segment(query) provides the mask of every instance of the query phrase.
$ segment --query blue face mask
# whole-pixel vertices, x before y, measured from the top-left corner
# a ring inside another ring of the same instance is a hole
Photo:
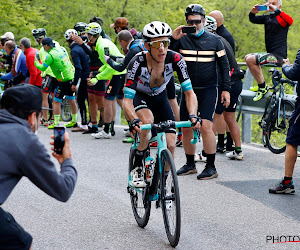
[[[198,34],[197,32],[195,33],[189,34],[195,37],[200,37],[204,32],[204,28],[202,28],[202,29]]]

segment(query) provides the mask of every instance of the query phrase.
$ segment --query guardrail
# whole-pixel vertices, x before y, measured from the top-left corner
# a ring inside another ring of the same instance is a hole
[[[249,90],[249,89],[253,84],[254,77],[252,75],[249,69],[250,68],[247,68],[245,76],[243,80],[243,89],[241,94],[242,100],[242,141],[247,143],[251,142],[251,138],[252,134],[251,132],[252,122],[252,114],[261,115],[263,115],[267,99],[272,93],[267,93],[260,101],[256,102],[253,101],[253,97],[257,94],[254,92]],[[296,101],[297,96],[295,95],[285,94],[284,99],[291,101],[295,103]],[[239,62],[238,65],[241,66],[248,66],[243,62]]]

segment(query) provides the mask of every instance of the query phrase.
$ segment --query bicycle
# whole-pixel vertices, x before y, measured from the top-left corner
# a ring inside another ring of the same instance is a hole
[[[292,102],[284,99],[284,88],[283,84],[288,83],[294,85],[297,83],[290,80],[282,78],[282,73],[278,70],[273,68],[268,71],[272,74],[272,79],[273,87],[269,87],[268,89],[273,91],[272,95],[268,98],[262,118],[259,124],[263,131],[263,140],[264,146],[268,147],[270,151],[276,154],[282,153],[285,151],[286,147],[285,139],[287,134],[289,118],[290,118],[295,106]]]
[[[176,247],[179,241],[181,226],[181,216],[180,199],[178,183],[174,161],[170,152],[167,148],[167,145],[165,132],[168,128],[191,127],[191,121],[180,122],[169,121],[156,124],[145,124],[141,126],[142,130],[146,129],[150,130],[153,128],[157,130],[157,141],[158,143],[156,156],[156,160],[150,156],[150,151],[147,152],[144,158],[145,174],[145,180],[147,184],[145,188],[136,188],[132,185],[130,172],[133,170],[134,157],[138,142],[138,135],[135,136],[135,139],[130,151],[129,162],[129,177],[127,190],[130,195],[132,210],[137,223],[142,229],[146,226],[149,220],[151,207],[151,201],[156,201],[156,208],[162,207],[163,216],[166,233],[171,246]],[[197,134],[194,130],[194,139],[190,140],[193,145],[197,142]],[[171,168],[167,176],[164,170],[167,167]]]

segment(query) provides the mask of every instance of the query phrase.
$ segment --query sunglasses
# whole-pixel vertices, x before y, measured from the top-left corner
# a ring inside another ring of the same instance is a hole
[[[168,47],[170,45],[170,41],[169,39],[167,40],[157,40],[159,41],[148,42],[148,43],[151,47],[159,49],[161,46]]]
[[[189,20],[185,21],[187,22],[187,24],[191,25],[196,24],[196,25],[201,23],[202,22],[201,18],[200,20]]]

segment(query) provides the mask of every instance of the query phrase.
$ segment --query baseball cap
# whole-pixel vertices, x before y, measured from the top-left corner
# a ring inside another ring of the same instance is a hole
[[[6,32],[5,34],[1,36],[1,39],[7,38],[8,39],[14,40],[14,34],[11,32]]]
[[[127,28],[129,22],[128,21],[125,17],[117,17],[113,25],[112,23],[110,26],[112,28],[119,27],[123,28]]]
[[[33,85],[27,84],[20,84],[16,86],[9,88],[5,90],[1,99],[1,107],[8,108],[6,104],[6,99],[9,98],[7,99],[13,98],[15,101],[14,105],[18,108],[22,109],[23,110],[41,110],[42,108],[42,94],[41,89]]]
[[[51,37],[45,37],[44,39],[43,37],[42,44],[42,45],[46,45],[51,47],[55,47],[55,43],[54,45],[53,41]]]

